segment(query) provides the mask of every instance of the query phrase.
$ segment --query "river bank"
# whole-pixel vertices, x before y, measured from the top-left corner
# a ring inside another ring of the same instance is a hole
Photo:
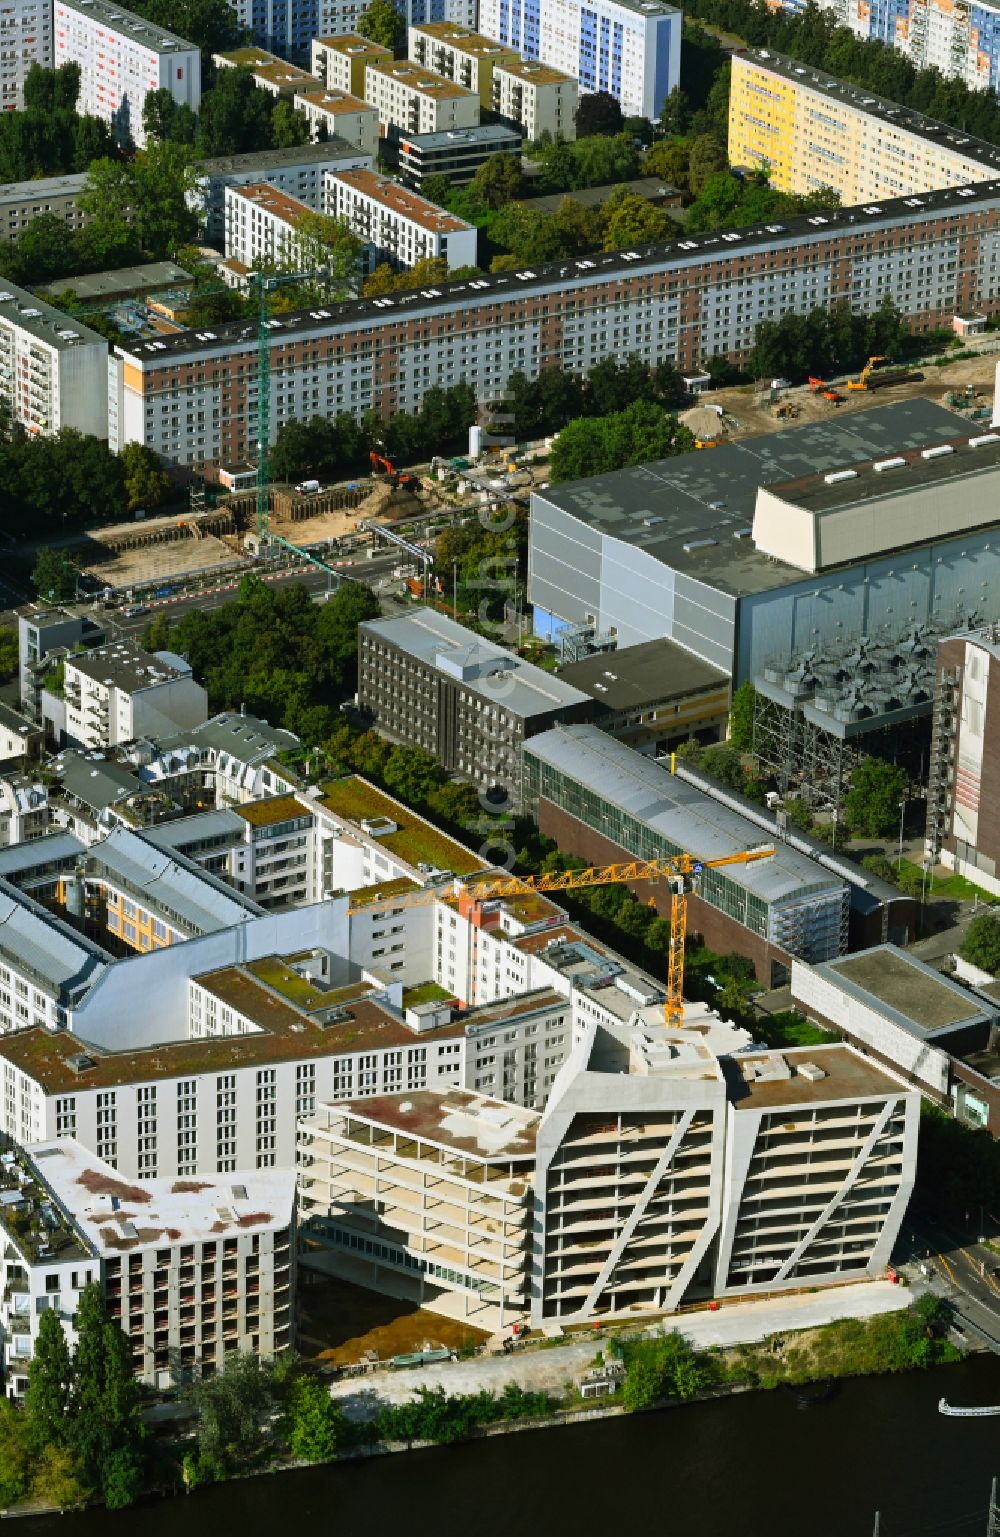
[[[907,1308],[910,1296],[900,1288],[871,1284],[863,1292],[804,1295],[797,1307],[733,1309],[755,1315],[752,1344],[739,1317],[720,1322],[717,1315],[672,1318],[648,1331],[605,1331],[566,1343],[552,1342],[515,1357],[484,1358],[395,1373],[379,1373],[329,1386],[310,1373],[288,1377],[283,1399],[239,1454],[220,1456],[218,1436],[206,1443],[200,1432],[159,1442],[159,1483],[164,1492],[277,1472],[292,1472],[317,1463],[360,1460],[438,1445],[613,1420],[641,1411],[686,1408],[755,1391],[787,1387],[808,1403],[816,1396],[807,1384],[822,1383],[821,1397],[835,1380],[857,1375],[907,1371],[961,1358],[944,1336],[949,1315],[939,1299],[924,1295]],[[611,1364],[618,1375],[611,1397],[596,1401],[581,1396],[581,1378]],[[330,1421],[326,1439],[317,1439],[317,1417]],[[303,1407],[311,1424],[303,1442]],[[787,1330],[789,1320],[813,1326]],[[698,1349],[690,1337],[711,1342]],[[24,1516],[25,1506],[8,1513]]]
[[[891,1537],[928,1536],[947,1520],[949,1532],[984,1529],[990,1479],[1000,1469],[995,1422],[947,1420],[936,1413],[941,1395],[958,1402],[1000,1403],[1000,1362],[991,1356],[973,1358],[947,1370],[844,1381],[832,1397],[806,1411],[786,1392],[748,1393],[684,1406],[684,1413],[658,1412],[569,1424],[562,1434],[493,1435],[463,1445],[305,1468],[282,1477],[239,1480],[200,1489],[189,1498],[145,1504],[140,1510],[110,1513],[95,1508],[70,1519],[24,1518],[15,1530],[22,1537],[131,1537],[214,1537],[220,1526],[237,1528],[241,1537],[268,1537],[286,1525],[313,1526],[321,1533],[371,1526],[435,1532],[435,1537],[467,1537],[472,1523],[477,1537],[507,1537],[530,1521],[555,1536],[628,1523],[660,1531],[669,1510],[669,1523],[711,1537],[796,1537],[807,1525],[812,1537],[868,1537],[876,1509]]]

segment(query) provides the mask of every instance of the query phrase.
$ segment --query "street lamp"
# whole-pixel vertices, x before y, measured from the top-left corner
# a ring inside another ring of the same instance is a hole
[[[901,869],[903,850],[903,837],[904,819],[906,800],[901,800],[899,804],[900,814],[899,840],[897,870]]]

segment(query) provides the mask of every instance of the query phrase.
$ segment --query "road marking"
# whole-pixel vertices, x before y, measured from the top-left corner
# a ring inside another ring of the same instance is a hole
[[[943,1255],[939,1253],[936,1257],[943,1268],[952,1285],[958,1288],[958,1283],[951,1267]]]

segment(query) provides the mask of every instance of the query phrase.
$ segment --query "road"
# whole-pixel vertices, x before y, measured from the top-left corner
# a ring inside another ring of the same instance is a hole
[[[155,614],[165,610],[172,620],[193,609],[214,610],[232,600],[242,577],[253,568],[245,567],[224,575],[201,590],[184,592],[161,598],[152,598],[141,605],[142,612],[126,617],[123,609],[107,609],[92,604],[70,605],[81,612],[89,612],[115,638],[141,634]],[[339,565],[345,576],[376,588],[391,582],[393,573],[400,564],[401,552],[394,550],[368,557],[367,548],[361,548],[349,559],[333,559],[330,564]],[[297,564],[289,568],[262,574],[269,585],[278,586],[291,582],[300,583],[315,595],[325,592],[334,580],[327,572],[305,564]],[[0,612],[0,625],[16,627],[15,605],[29,601],[29,595],[20,593],[0,581],[0,602],[5,600],[11,605]]]
[[[976,1221],[977,1212],[969,1212],[969,1227],[963,1237],[960,1223],[944,1221],[918,1210],[907,1213],[897,1249],[902,1264],[914,1274],[926,1275],[934,1290],[948,1299],[955,1308],[959,1323],[970,1344],[991,1344],[1000,1354],[1000,1274],[1000,1254],[979,1241],[980,1235],[995,1242],[1000,1226],[987,1212],[982,1214],[983,1229]]]

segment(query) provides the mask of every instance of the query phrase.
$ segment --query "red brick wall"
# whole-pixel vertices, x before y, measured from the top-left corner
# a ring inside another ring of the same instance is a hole
[[[776,962],[790,970],[792,957],[781,948],[751,933],[748,929],[693,894],[688,899],[688,933],[699,937],[708,948],[724,954],[735,952],[748,956],[753,962],[758,980],[767,987],[772,984],[772,965]],[[563,852],[576,855],[596,865],[630,861],[634,855],[544,798],[539,798],[537,816],[540,831],[555,840]],[[630,888],[641,901],[653,902],[660,916],[669,917],[671,898],[664,882],[629,882]]]

